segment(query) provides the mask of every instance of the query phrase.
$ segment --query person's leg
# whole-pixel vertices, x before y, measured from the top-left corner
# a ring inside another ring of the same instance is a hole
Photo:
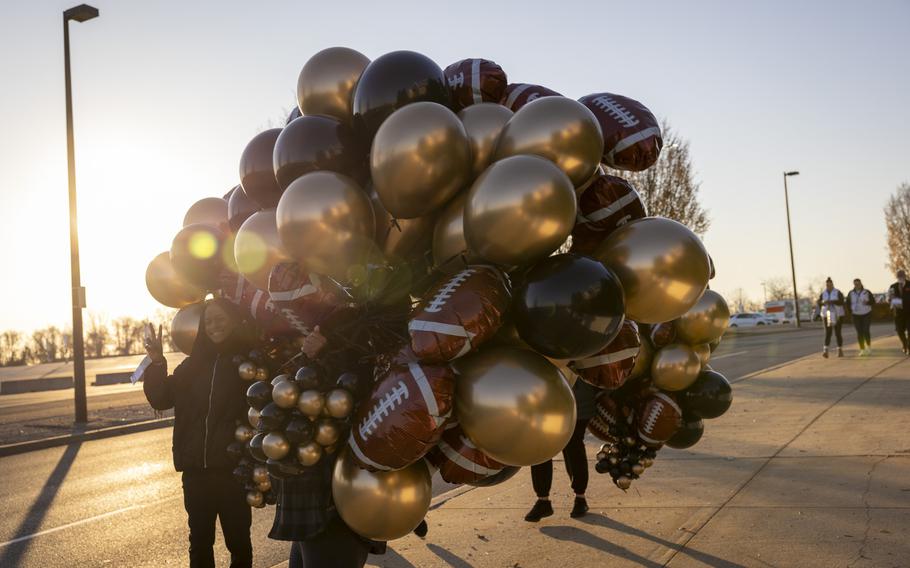
[[[863,330],[867,353],[871,353],[871,325],[872,313],[863,316]]]
[[[368,543],[358,536],[338,518],[329,523],[323,532],[308,540],[301,542],[301,552],[302,564],[304,568],[362,568],[367,561],[369,550]]]
[[[833,330],[827,321],[824,322],[825,336],[823,351],[823,357],[828,358],[828,351],[830,343]]]
[[[907,352],[908,346],[908,341],[906,329],[906,324],[903,310],[896,310],[894,314],[894,320],[895,328],[902,345],[904,352]]]
[[[843,343],[842,334],[842,328],[843,320],[839,318],[834,327],[836,340],[838,351],[838,355],[842,357],[842,347]]]
[[[301,548],[302,543],[298,542],[292,542],[290,548],[288,568],[305,568],[303,561],[302,555]]]
[[[183,473],[183,487],[185,508],[188,514],[189,536],[189,555],[191,568],[215,568],[213,549],[215,538],[215,526],[217,513],[216,504],[216,495],[211,489],[204,471],[188,471]]]
[[[211,479],[212,485],[218,489],[218,513],[226,547],[231,553],[231,568],[250,568],[252,564],[252,547],[250,538],[251,516],[251,507],[246,503],[245,494],[242,488],[233,477],[230,472],[213,472]]]
[[[578,420],[573,434],[563,452],[567,470],[570,476],[572,488],[575,494],[573,508],[570,514],[573,518],[583,516],[588,510],[585,494],[589,479],[586,451],[584,440],[588,420]]]
[[[853,323],[857,336],[858,345],[860,349],[861,355],[865,348],[865,337],[863,331],[863,316],[853,314]]]
[[[549,493],[552,485],[553,469],[552,459],[545,462],[532,466],[531,470],[532,480],[532,485],[538,498],[531,510],[525,515],[525,520],[531,522],[536,522],[543,518],[553,514],[552,506],[549,500]]]

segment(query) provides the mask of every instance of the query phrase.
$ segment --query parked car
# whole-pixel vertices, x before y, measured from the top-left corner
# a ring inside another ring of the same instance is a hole
[[[729,327],[750,327],[772,325],[773,321],[769,318],[759,313],[744,312],[731,315]]]

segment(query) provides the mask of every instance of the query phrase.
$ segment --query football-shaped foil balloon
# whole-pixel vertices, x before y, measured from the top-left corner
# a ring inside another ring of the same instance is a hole
[[[246,195],[262,208],[273,208],[277,205],[282,193],[282,189],[279,185],[275,176],[273,164],[273,156],[275,145],[282,128],[272,128],[258,134],[248,143],[241,156],[239,170],[241,185]]]
[[[676,402],[668,394],[659,392],[648,397],[642,405],[638,420],[638,428],[637,432],[639,439],[649,446],[655,447],[669,440],[676,432],[681,425],[682,411]]]
[[[271,271],[268,286],[270,301],[282,317],[292,325],[296,332],[304,336],[309,335],[315,326],[325,322],[328,318],[344,306],[343,293],[336,284],[329,279],[307,271],[297,263],[279,263]],[[313,388],[310,384],[301,388]]]
[[[259,205],[250,199],[242,189],[238,184],[230,194],[228,201],[228,223],[231,231],[236,232],[248,217],[260,209]]]
[[[469,106],[485,102],[498,103],[504,95],[508,83],[506,74],[498,64],[490,60],[473,58],[461,60],[446,67],[444,73],[451,95],[453,110],[457,111]]]
[[[344,174],[356,180],[363,181],[365,173],[365,164],[357,150],[352,129],[335,119],[322,116],[303,116],[283,129],[275,143],[273,161],[275,176],[281,188],[285,189],[296,179],[303,175],[314,171],[325,170]]]
[[[520,337],[538,352],[557,359],[577,359],[591,356],[603,350],[618,334],[624,318],[623,290],[618,278],[604,265],[589,257],[569,253],[550,257],[541,261],[527,272],[520,287],[516,290],[513,312]]]
[[[488,487],[500,484],[510,479],[516,475],[521,468],[516,466],[504,466],[500,471],[488,477],[486,477],[478,481],[470,482],[467,484],[476,487]]]
[[[561,94],[551,89],[539,85],[520,83],[514,83],[507,86],[500,102],[501,104],[514,112],[520,109],[527,104],[541,97],[556,96],[562,96]]]
[[[505,466],[480,451],[467,437],[457,424],[453,424],[445,430],[439,443],[427,454],[427,460],[437,468],[443,480],[453,484],[475,483],[499,473]]]
[[[676,341],[677,337],[677,331],[675,321],[663,322],[650,326],[650,337],[651,343],[656,349],[660,349]]]
[[[620,387],[630,378],[641,349],[641,342],[637,325],[632,320],[625,320],[622,325],[618,335],[601,351],[589,357],[573,360],[570,367],[581,379],[596,387],[608,389],[615,389]]]
[[[163,252],[155,257],[149,264],[146,270],[146,283],[150,294],[160,303],[171,308],[181,308],[190,304],[202,301],[205,296],[205,288],[190,283],[178,274],[171,261],[169,252]]]
[[[349,124],[352,117],[352,104],[353,92],[358,80],[370,61],[366,56],[355,50],[344,47],[330,47],[315,54],[305,63],[298,77],[297,90],[298,109],[308,116],[319,115],[328,116]]]
[[[600,124],[604,139],[603,162],[613,168],[622,170],[641,171],[651,166],[657,161],[663,144],[660,127],[657,120],[649,109],[636,100],[609,93],[597,93],[582,97],[579,101],[592,111]]]
[[[411,315],[408,326],[412,350],[421,361],[440,363],[447,362],[462,356],[479,346],[494,335],[501,325],[503,316],[509,307],[510,299],[509,286],[506,276],[494,266],[474,265],[466,268],[453,276],[445,278],[431,288]]]
[[[619,177],[607,175],[599,175],[579,197],[579,210],[576,224],[572,232],[572,251],[584,254],[591,254],[603,240],[618,228],[630,221],[643,218],[647,215],[645,206],[640,196],[630,183]]]
[[[214,226],[201,224],[194,224],[183,227],[177,234],[173,240],[170,251],[170,260],[176,272],[186,281],[197,286],[212,290],[219,289],[223,271],[228,267],[225,256],[226,234]]]
[[[714,370],[705,370],[698,377],[693,384],[679,396],[680,403],[686,411],[701,418],[711,419],[719,417],[728,410],[732,402],[732,389],[730,384],[724,376]]]

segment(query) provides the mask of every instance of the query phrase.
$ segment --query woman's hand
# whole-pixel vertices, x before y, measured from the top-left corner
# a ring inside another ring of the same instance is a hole
[[[318,324],[309,335],[304,340],[301,350],[309,359],[315,359],[318,354],[327,344],[327,340],[324,335],[321,334]]]
[[[165,361],[163,354],[162,339],[162,328],[159,324],[158,332],[156,336],[154,328],[151,324],[147,324],[146,326],[145,333],[144,346],[146,350],[147,356],[151,359],[153,363],[161,363]]]

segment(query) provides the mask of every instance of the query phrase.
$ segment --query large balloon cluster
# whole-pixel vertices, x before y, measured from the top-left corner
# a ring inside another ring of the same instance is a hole
[[[240,378],[248,381],[249,423],[237,428],[238,473],[256,506],[271,500],[262,471],[274,477],[296,475],[321,464],[334,464],[333,498],[341,517],[360,535],[383,541],[409,533],[428,511],[432,470],[451,483],[495,484],[558,453],[571,438],[577,409],[568,377],[575,375],[605,390],[599,402],[614,422],[597,424],[623,476],[663,443],[695,429],[694,422],[718,414],[721,389],[705,364],[727,321],[724,300],[706,289],[714,268],[700,239],[682,223],[649,216],[636,190],[616,173],[645,170],[656,162],[663,142],[655,115],[636,100],[603,91],[574,100],[538,84],[510,83],[500,65],[485,59],[463,59],[443,69],[419,52],[396,51],[371,60],[352,49],[336,47],[320,51],[305,63],[297,81],[298,106],[283,128],[269,129],[253,137],[240,156],[239,183],[226,197],[204,199],[192,207],[170,249],[153,260],[146,273],[149,290],[161,303],[180,309],[171,328],[178,347],[189,353],[207,292],[229,299],[245,309],[263,332],[263,347],[236,361]],[[299,349],[317,327],[328,343],[311,361]],[[654,420],[653,408],[676,408],[677,419]]]

